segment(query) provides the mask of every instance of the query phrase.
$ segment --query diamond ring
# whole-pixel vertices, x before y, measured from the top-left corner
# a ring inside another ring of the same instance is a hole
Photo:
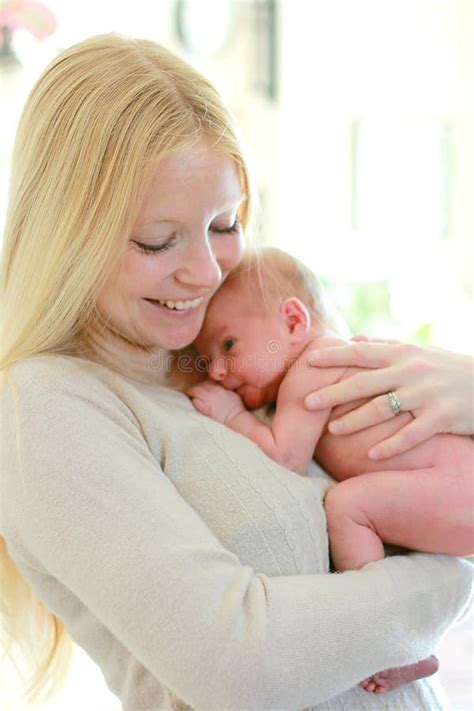
[[[389,400],[390,407],[392,411],[394,416],[400,414],[401,410],[401,404],[397,397],[393,391],[387,392],[387,396]]]

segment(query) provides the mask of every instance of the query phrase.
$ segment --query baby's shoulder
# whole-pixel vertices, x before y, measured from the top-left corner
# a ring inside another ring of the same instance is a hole
[[[299,396],[303,393],[308,395],[308,383],[311,388],[316,389],[339,380],[345,369],[340,367],[316,368],[308,364],[308,358],[311,353],[320,349],[345,344],[347,341],[335,335],[329,334],[312,338],[296,359],[292,363],[284,379],[285,391],[294,395],[295,393]]]
[[[298,373],[303,373],[309,370],[310,372],[315,370],[307,365],[307,359],[312,352],[325,348],[333,346],[345,345],[348,342],[338,336],[328,335],[317,336],[311,339],[305,346],[297,358],[294,359],[288,371],[288,376],[293,376]]]
[[[307,345],[301,355],[307,356],[310,352],[318,350],[325,348],[336,346],[347,345],[348,341],[336,335],[332,334],[317,336],[312,339]]]

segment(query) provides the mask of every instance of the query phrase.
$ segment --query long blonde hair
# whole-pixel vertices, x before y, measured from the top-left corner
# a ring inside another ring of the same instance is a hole
[[[118,265],[153,167],[168,153],[191,146],[204,137],[219,145],[237,164],[245,196],[240,219],[248,227],[251,210],[251,184],[231,117],[213,85],[190,65],[158,43],[111,34],[92,37],[62,52],[45,70],[31,92],[20,121],[13,152],[11,186],[0,279],[2,300],[0,370],[3,379],[14,363],[41,353],[75,353],[82,335],[100,321],[95,302],[97,294]],[[37,599],[9,556],[5,539],[0,536],[1,589],[0,607],[8,657],[13,661],[13,644],[26,653],[44,639],[42,661],[37,664],[25,694],[27,700],[49,698],[65,678],[72,644],[64,625]]]

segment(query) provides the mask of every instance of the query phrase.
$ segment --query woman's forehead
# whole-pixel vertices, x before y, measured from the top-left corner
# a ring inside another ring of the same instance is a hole
[[[236,209],[244,198],[241,186],[239,172],[236,164],[230,156],[222,150],[214,147],[197,146],[178,151],[167,156],[159,163],[153,171],[147,192],[141,207],[138,223],[142,225],[148,222],[174,220],[181,214],[187,214],[194,211],[217,214]]]

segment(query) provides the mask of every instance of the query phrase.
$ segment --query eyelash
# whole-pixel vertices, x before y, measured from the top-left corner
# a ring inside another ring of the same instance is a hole
[[[218,234],[223,234],[234,233],[239,231],[241,227],[240,219],[236,219],[234,223],[230,226],[225,228],[212,228],[211,226],[211,231]]]
[[[172,237],[170,240],[162,245],[154,246],[148,245],[134,240],[135,243],[143,253],[148,254],[155,254],[164,252],[171,248],[173,243],[174,238]],[[223,229],[214,228],[210,227],[211,231],[217,234],[230,234],[238,232],[240,230],[241,224],[237,218],[233,224],[233,225]]]
[[[142,252],[146,254],[155,254],[163,252],[168,250],[172,245],[172,240],[162,245],[156,246],[152,246],[141,243],[135,241],[135,242]]]

